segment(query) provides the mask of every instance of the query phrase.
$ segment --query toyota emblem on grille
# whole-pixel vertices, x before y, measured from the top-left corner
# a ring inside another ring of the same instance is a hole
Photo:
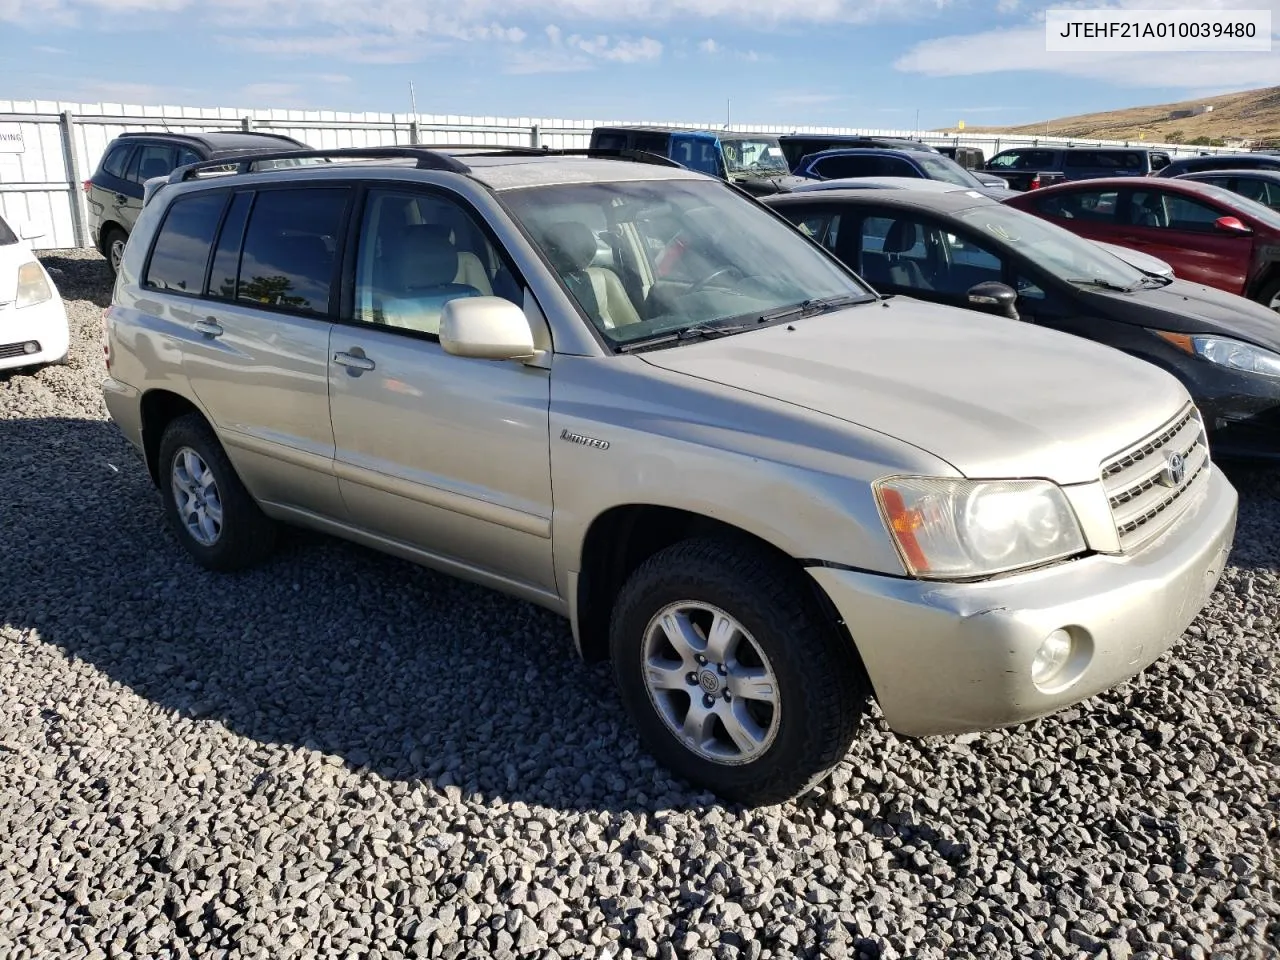
[[[1165,485],[1172,487],[1177,487],[1181,485],[1185,477],[1186,466],[1183,457],[1175,452],[1168,456],[1163,478]]]

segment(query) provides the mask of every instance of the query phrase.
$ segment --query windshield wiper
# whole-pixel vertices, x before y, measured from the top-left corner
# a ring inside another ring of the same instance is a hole
[[[700,323],[629,342],[619,346],[618,351],[625,353],[639,349],[690,340],[713,339],[738,333],[755,328],[757,323],[749,323],[729,325],[714,325],[706,323]]]
[[[1100,278],[1069,278],[1067,282],[1080,285],[1086,285],[1098,287],[1119,292],[1131,292],[1131,288],[1125,285],[1119,284]]]
[[[862,294],[846,294],[832,297],[810,299],[797,304],[758,315],[757,322],[762,323],[774,322],[792,317],[803,317],[810,316],[856,303],[873,302]]]
[[[1167,286],[1173,282],[1173,277],[1154,274],[1145,274],[1138,282],[1139,286],[1155,285],[1161,287]]]

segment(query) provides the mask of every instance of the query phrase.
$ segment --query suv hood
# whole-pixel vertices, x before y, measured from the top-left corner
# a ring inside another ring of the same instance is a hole
[[[817,411],[907,442],[949,462],[963,475],[975,478],[1043,477],[1065,484],[1097,481],[1102,462],[1164,425],[1190,401],[1179,381],[1152,365],[1084,339],[993,316],[899,297],[732,336],[637,354],[655,366]]]
[[[1107,315],[1121,322],[1178,333],[1216,334],[1241,340],[1280,353],[1280,314],[1246,298],[1200,284],[1176,279],[1166,286],[1126,293],[1090,289],[1081,292],[1097,302]]]

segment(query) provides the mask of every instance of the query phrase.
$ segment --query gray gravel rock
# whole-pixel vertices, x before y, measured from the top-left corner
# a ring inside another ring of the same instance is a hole
[[[1128,684],[1059,715],[1015,729],[950,739],[902,740],[873,720],[830,782],[793,804],[758,811],[728,808],[673,778],[640,750],[603,668],[577,662],[565,622],[526,604],[335,541],[294,533],[266,568],[230,578],[196,569],[164,528],[158,497],[136,455],[104,416],[99,318],[110,292],[101,258],[81,251],[46,255],[71,311],[73,344],[69,365],[0,377],[0,957],[55,957],[670,958],[819,958],[1280,958],[1280,592],[1280,479],[1260,471],[1235,476],[1243,497],[1237,547],[1220,589],[1174,653]]]

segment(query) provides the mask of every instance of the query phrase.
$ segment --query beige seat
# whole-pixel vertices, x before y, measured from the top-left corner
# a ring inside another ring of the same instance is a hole
[[[548,256],[585,311],[605,329],[641,322],[641,318],[617,274],[607,267],[590,265],[596,256],[598,245],[595,235],[583,223],[564,221],[549,227],[544,238]]]
[[[477,255],[468,250],[457,251],[458,267],[454,282],[472,287],[479,291],[481,295],[491,296],[493,292],[490,276]],[[452,229],[446,224],[414,224],[405,229],[429,236],[435,241],[444,241],[456,247]]]
[[[442,309],[452,298],[482,296],[482,291],[473,285],[458,283],[454,279],[458,274],[458,255],[446,234],[425,225],[417,225],[405,229],[390,261],[390,286],[381,299],[381,324],[438,335]]]

